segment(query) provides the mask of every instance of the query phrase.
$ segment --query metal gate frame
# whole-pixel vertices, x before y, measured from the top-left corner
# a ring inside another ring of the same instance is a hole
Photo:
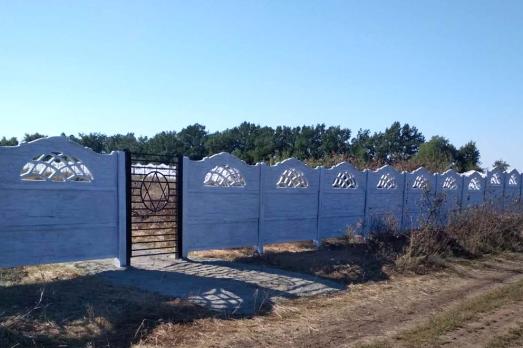
[[[158,171],[159,167],[150,167],[133,165],[133,162],[150,161],[160,164],[166,164],[174,166],[175,174],[175,184],[173,189],[168,183],[169,196],[167,198],[167,203],[161,207],[155,206],[160,209],[149,210],[152,213],[157,213],[163,210],[169,202],[170,194],[171,190],[174,191],[175,200],[173,203],[175,208],[166,208],[169,210],[174,210],[172,217],[172,221],[175,225],[174,229],[175,243],[172,254],[177,258],[181,258],[183,254],[182,251],[182,232],[183,172],[183,156],[150,154],[144,153],[132,153],[128,150],[124,150],[125,154],[126,190],[126,216],[127,228],[126,239],[127,251],[126,256],[127,264],[131,266],[131,258],[133,257],[133,231],[141,230],[133,227],[136,226],[136,222],[133,223],[133,202],[133,191],[133,183],[137,183],[139,180],[133,180],[133,168],[149,168],[152,170],[147,175]],[[145,242],[135,242],[134,244],[142,244]],[[164,254],[171,254],[169,253],[158,253],[155,255]],[[145,177],[141,180],[143,185]],[[159,230],[168,228],[158,228]],[[147,255],[137,255],[136,257]],[[139,187],[141,192],[142,186]],[[152,227],[151,231],[155,231]],[[156,241],[160,243],[164,241]],[[149,215],[154,217],[155,215]]]

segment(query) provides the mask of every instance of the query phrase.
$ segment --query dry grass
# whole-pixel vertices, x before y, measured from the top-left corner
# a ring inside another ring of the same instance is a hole
[[[65,265],[50,265],[3,270],[3,281],[0,287],[0,347],[47,347],[108,346],[117,347],[130,346],[133,342],[138,341],[162,322],[187,323],[200,318],[216,315],[185,301],[160,296],[140,291],[111,285],[94,275],[87,275],[72,264]]]
[[[390,219],[374,221],[372,231],[364,242],[350,231],[342,238],[334,238],[324,241],[319,249],[314,247],[311,243],[285,243],[266,246],[264,255],[255,255],[254,248],[244,248],[198,252],[191,254],[200,257],[218,258],[243,262],[256,262],[292,271],[306,273],[350,284],[372,280],[386,280],[395,272],[412,272],[420,274],[429,273],[446,267],[448,258],[476,258],[488,254],[494,254],[507,251],[519,252],[523,250],[523,214],[510,212],[501,214],[488,206],[482,206],[453,216],[450,224],[444,227],[430,219],[422,229],[407,233],[400,230],[395,222]]]
[[[381,335],[404,323],[416,324],[426,319],[428,314],[449,304],[462,302],[466,295],[482,294],[487,286],[511,276],[503,271],[495,271],[489,270],[477,271],[481,262],[489,262],[485,260],[480,262],[476,261],[461,267],[461,273],[439,272],[431,275],[415,276],[396,276],[390,281],[352,285],[350,292],[329,296],[280,302],[275,306],[270,314],[226,322],[217,318],[197,320],[192,328],[175,324],[159,325],[150,335],[140,342],[140,347],[160,346],[164,347],[173,346],[175,341],[180,347],[216,347],[221,346],[234,347],[257,346],[315,346],[334,347]],[[173,337],[181,333],[186,334],[186,339],[174,341]],[[522,256],[513,256],[521,261]],[[521,271],[521,263],[517,266]]]
[[[437,267],[443,264],[442,259],[450,257],[458,257],[473,258],[488,254],[494,254],[507,251],[514,252],[523,252],[523,214],[511,212],[500,213],[487,204],[476,208],[466,210],[453,216],[448,226],[443,227],[437,223],[431,222],[419,230],[410,232],[408,244],[403,255],[398,258],[396,265],[399,270],[412,270],[420,272],[426,271],[426,268]]]
[[[511,329],[507,332],[501,335],[495,336],[485,345],[485,348],[495,348],[518,347],[523,347],[523,321],[517,322],[517,327]]]
[[[376,335],[408,318],[417,322],[433,309],[463,298],[464,294],[481,290],[483,286],[514,275],[513,270],[523,272],[521,255],[514,254],[509,257],[501,256],[495,258],[456,264],[460,271],[439,273],[421,276],[408,276],[394,275],[391,280],[350,285],[350,292],[335,295],[284,301],[276,304],[268,315],[245,318],[229,318],[216,315],[186,302],[108,284],[97,276],[87,275],[75,265],[62,265],[22,268],[14,270],[16,282],[0,287],[0,347],[9,347],[14,345],[47,347],[68,346],[96,346],[128,347],[134,345],[146,347],[199,346],[266,346],[270,345],[313,346],[331,346],[341,342],[351,342],[363,337]],[[496,268],[482,267],[482,263],[496,263]]]
[[[345,283],[352,290],[345,294],[280,302],[267,315],[248,318],[225,318],[184,301],[111,285],[96,275],[90,275],[74,265],[26,267],[0,271],[0,347],[21,346],[107,346],[126,347],[136,344],[143,346],[222,346],[272,345],[329,346],[332,342],[344,342],[382,333],[407,318],[419,323],[423,319],[426,323],[400,332],[391,340],[383,340],[371,345],[376,347],[397,344],[411,346],[436,344],[442,335],[479,316],[509,303],[523,300],[522,281],[478,296],[427,319],[426,314],[453,301],[462,301],[465,294],[480,290],[482,286],[523,273],[521,254],[496,254],[506,250],[521,251],[523,218],[515,213],[495,214],[477,209],[456,217],[447,229],[432,227],[406,236],[391,228],[372,233],[365,243],[351,235],[346,238],[327,240],[318,250],[310,243],[289,243],[266,246],[264,255],[252,256],[255,250],[247,248],[219,251],[198,252],[197,256],[261,263],[294,271],[313,274]],[[499,346],[505,342],[520,342],[521,331],[513,330],[492,339],[492,347]],[[413,264],[416,269],[423,267],[425,275],[402,274],[397,271],[412,270]],[[427,272],[444,266],[449,268],[441,272]],[[455,261],[456,256],[466,256],[468,260]],[[499,255],[481,259],[487,253]]]
[[[303,243],[295,244],[290,243],[271,246],[265,249],[264,255],[232,257],[235,261],[247,263],[258,263],[295,272],[310,274],[348,284],[389,279],[388,267],[393,265],[394,258],[388,258],[374,252],[369,244],[360,242],[354,243],[344,238],[336,239],[332,238],[326,241],[318,248],[314,247],[312,243],[308,244]]]
[[[215,250],[195,251],[190,253],[190,256],[201,258],[215,258],[227,260],[236,260],[240,258],[255,256],[256,252],[255,247],[249,248],[245,247],[243,248],[235,248]],[[316,248],[311,241],[303,241],[305,242],[282,243],[268,244],[264,246],[264,253],[273,253],[286,252],[291,253],[304,252],[316,250]]]

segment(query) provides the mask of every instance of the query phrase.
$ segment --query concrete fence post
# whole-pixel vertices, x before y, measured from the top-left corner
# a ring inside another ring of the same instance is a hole
[[[406,172],[402,172],[403,180],[402,200],[402,204],[400,222],[400,230],[403,230],[405,226],[404,225],[406,203],[407,191],[407,176]]]
[[[369,189],[368,182],[369,170],[364,170],[365,182],[365,192],[364,207],[363,224],[362,229],[365,237],[367,237],[369,231],[370,225],[369,227],[367,219],[368,211],[368,195]]]
[[[323,184],[324,170],[323,166],[321,166],[316,168],[319,172],[318,178],[319,180],[318,184],[317,205],[317,209],[316,213],[317,217],[316,226],[316,238],[313,242],[316,247],[320,246],[320,213],[320,209],[322,202],[322,192]]]
[[[463,210],[463,203],[465,199],[465,191],[466,193],[465,186],[465,177],[461,174],[460,173],[461,182],[462,180],[461,188],[460,199],[459,197],[458,208],[461,213]]]
[[[118,254],[117,265],[120,267],[127,267],[130,263],[130,248],[131,244],[130,221],[130,189],[129,182],[128,182],[130,174],[130,153],[127,151],[117,151],[117,183],[118,219]]]
[[[263,222],[264,212],[263,191],[263,187],[262,183],[263,183],[265,163],[258,163],[259,171],[259,198],[258,219],[257,244],[256,248],[256,252],[261,255],[264,253],[263,240],[263,228],[264,220]]]

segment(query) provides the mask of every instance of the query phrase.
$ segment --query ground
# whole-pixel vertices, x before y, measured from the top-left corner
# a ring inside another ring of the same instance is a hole
[[[185,273],[171,264],[151,279],[141,275],[135,283],[129,281],[126,272],[110,270],[102,263],[82,263],[22,268],[0,272],[0,347],[50,346],[172,347],[308,346],[401,347],[523,347],[523,255],[513,253],[488,256],[473,260],[455,259],[442,262],[442,268],[421,274],[396,273],[387,260],[376,256],[369,258],[365,247],[356,245],[348,249],[328,248],[314,251],[310,246],[301,246],[293,250],[268,252],[264,257],[248,257],[249,251],[241,250],[226,254],[214,253],[194,255],[198,257],[222,257],[230,260],[218,266],[234,270],[232,276],[219,267],[208,274],[222,284],[232,280],[228,276],[245,277],[249,274],[280,276],[326,285],[338,284],[337,289],[307,296],[277,296],[292,290],[292,283],[271,298],[269,306],[259,306],[255,312],[220,312],[197,306],[198,302],[174,298],[168,291],[142,291],[149,286],[151,290],[163,284],[158,279],[169,278],[168,272]],[[242,277],[237,286],[256,287],[258,283]],[[190,272],[175,276],[189,279]],[[273,273],[275,267],[288,270]],[[148,271],[141,269],[127,273]]]

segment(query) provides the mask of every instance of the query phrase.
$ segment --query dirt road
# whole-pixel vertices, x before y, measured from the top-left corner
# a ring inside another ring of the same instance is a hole
[[[497,258],[475,262],[457,262],[447,271],[429,275],[392,277],[389,281],[352,286],[348,293],[312,299],[301,299],[278,304],[271,315],[251,319],[233,320],[203,319],[182,330],[174,325],[159,326],[144,340],[143,344],[160,343],[169,346],[170,334],[188,332],[185,339],[176,338],[176,343],[186,347],[193,346],[215,347],[222,346],[290,346],[313,347],[368,346],[384,347],[393,346],[423,346],[472,347],[495,346],[497,341],[504,342],[503,346],[521,347],[523,312],[523,259],[520,255],[509,258]],[[510,296],[500,290],[508,287],[511,292]],[[460,313],[468,313],[465,317],[458,320],[452,316],[460,317]]]

